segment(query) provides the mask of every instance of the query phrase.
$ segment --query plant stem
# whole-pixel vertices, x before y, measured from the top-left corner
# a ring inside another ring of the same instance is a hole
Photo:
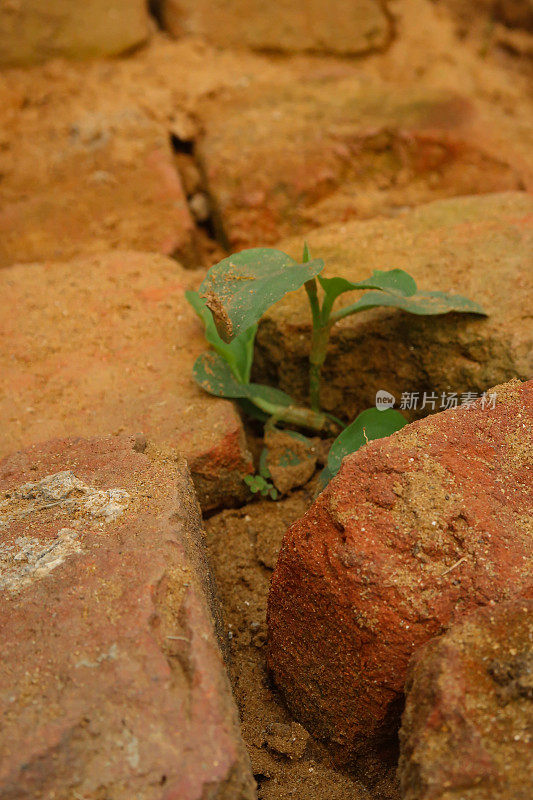
[[[332,307],[337,296],[331,293],[325,295],[320,315],[320,321],[322,326],[330,325],[330,319],[332,316]]]
[[[311,408],[316,412],[320,412],[320,387],[321,367],[317,364],[313,364],[310,359],[309,374],[309,387]]]
[[[305,282],[304,286],[307,293],[311,309],[313,324],[313,329],[320,324],[320,308],[318,299],[317,282],[315,278]]]
[[[323,431],[327,433],[336,433],[336,424],[325,414],[300,406],[283,406],[268,402],[262,398],[256,397],[251,398],[255,405],[277,421],[281,421],[290,424],[318,431]]]
[[[311,406],[314,412],[320,413],[320,383],[321,369],[324,361],[329,335],[328,326],[324,324],[324,309],[321,310],[318,298],[317,283],[316,278],[305,283],[305,287],[308,297],[310,305],[312,317],[312,336],[311,349],[309,359],[309,386]],[[329,309],[326,309],[326,315],[329,316]]]
[[[330,332],[330,325],[325,325],[313,326],[311,348],[309,358],[310,394],[311,408],[316,412],[320,412],[320,393],[321,371],[326,355]]]

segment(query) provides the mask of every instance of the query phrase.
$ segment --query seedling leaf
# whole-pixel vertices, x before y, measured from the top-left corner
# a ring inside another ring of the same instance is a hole
[[[244,477],[244,481],[247,485],[252,493],[256,494],[258,493],[265,497],[269,496],[272,500],[276,500],[280,496],[278,492],[271,482],[267,480],[261,475],[248,475]]]
[[[257,325],[252,326],[228,343],[223,341],[217,331],[213,316],[204,299],[200,297],[199,293],[194,291],[185,291],[185,297],[205,326],[205,338],[229,365],[235,377],[244,384],[249,381],[254,352],[254,342],[257,329]]]
[[[454,312],[471,313],[485,315],[487,314],[479,304],[462,296],[435,291],[433,292],[421,291],[412,296],[408,297],[380,292],[368,292],[355,303],[341,309],[332,315],[333,320],[337,320],[364,310],[377,307],[395,307],[416,315],[436,315]]]
[[[320,259],[315,259],[306,263],[299,263],[281,251],[269,248],[255,248],[240,252],[221,261],[210,269],[200,287],[200,294],[212,312],[217,330],[223,340],[229,342],[243,331],[256,324],[265,311],[289,292],[298,289],[307,281],[315,277],[324,268],[324,262]]]
[[[226,361],[218,354],[211,352],[205,352],[197,358],[193,367],[193,376],[197,383],[206,391],[211,394],[219,397],[234,398],[248,398],[248,387],[245,383],[240,383],[235,377]]]
[[[198,357],[193,368],[193,375],[197,383],[206,391],[215,396],[235,399],[244,398],[254,403],[257,400],[273,405],[287,407],[295,404],[290,396],[278,389],[264,385],[252,383],[244,384],[237,381],[227,363],[221,356],[213,352],[206,352]]]
[[[341,277],[326,278],[319,275],[318,279],[325,292],[329,297],[331,302],[341,294],[348,291],[373,289],[405,297],[413,296],[417,290],[416,282],[408,273],[400,269],[393,269],[387,271],[375,270],[369,278],[359,282],[353,282]]]
[[[282,419],[286,422],[315,430],[329,430],[332,426],[328,419],[325,415],[297,405],[291,397],[281,390],[261,384],[251,383],[240,383],[235,377],[226,361],[217,353],[209,351],[198,357],[193,368],[193,376],[195,380],[205,391],[216,396],[235,399],[246,404],[251,403],[267,415],[275,419]]]
[[[364,411],[339,435],[333,443],[329,452],[327,464],[320,477],[321,490],[325,487],[329,481],[338,471],[345,456],[357,450],[362,446],[372,440],[386,437],[405,426],[407,422],[401,413],[393,409],[380,410],[375,407]]]

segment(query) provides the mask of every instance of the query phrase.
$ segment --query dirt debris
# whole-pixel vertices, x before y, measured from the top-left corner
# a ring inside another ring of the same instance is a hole
[[[269,750],[292,759],[300,759],[304,755],[310,736],[308,732],[298,723],[293,722],[287,725],[282,723],[269,723],[266,728],[264,734],[264,742]]]

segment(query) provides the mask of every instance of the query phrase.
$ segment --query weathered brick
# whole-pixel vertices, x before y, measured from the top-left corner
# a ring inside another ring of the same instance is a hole
[[[184,297],[184,291],[198,287],[203,273],[183,269],[174,261],[152,253],[114,252],[67,262],[20,265],[0,270],[0,285],[6,306],[0,325],[0,411],[3,421],[0,437],[0,456],[21,447],[53,437],[141,433],[160,445],[176,448],[187,457],[203,510],[246,498],[248,490],[241,478],[253,468],[239,414],[232,402],[211,397],[196,386],[191,375],[195,359],[206,347],[202,327]]]
[[[0,795],[8,800],[104,796],[119,800],[195,800],[206,795],[223,800],[251,800],[254,796],[253,781],[238,729],[237,717],[215,633],[217,610],[205,561],[199,510],[185,462],[139,443],[128,437],[55,440],[17,452],[0,462],[0,553],[3,588],[0,611],[3,667],[0,682],[0,703],[3,721],[0,748]]]
[[[400,731],[401,751],[399,773],[404,800],[444,800],[455,796],[465,800],[516,800],[527,800],[533,793],[533,777],[531,771],[531,753],[533,718],[533,597],[483,607],[472,613],[442,636],[430,642],[416,653],[410,665],[406,685],[407,698]]]
[[[532,494],[533,382],[513,381],[493,389],[498,396],[494,410],[480,403],[443,412],[411,424],[389,438],[373,441],[345,459],[340,470],[307,513],[287,530],[272,581],[268,609],[270,669],[296,719],[329,742],[347,758],[392,735],[398,725],[408,661],[415,650],[467,613],[485,604],[523,596],[532,591],[533,544],[531,522]]]

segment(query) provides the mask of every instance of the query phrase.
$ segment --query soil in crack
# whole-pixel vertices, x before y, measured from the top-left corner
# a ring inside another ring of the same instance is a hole
[[[307,742],[305,731],[291,724],[293,720],[269,681],[265,665],[266,623],[266,607],[270,581],[284,533],[289,525],[309,508],[314,498],[309,485],[278,502],[256,501],[236,510],[224,510],[205,521],[205,525],[209,555],[223,609],[225,630],[231,655],[230,676],[241,717],[242,731],[258,786],[257,795],[259,800],[400,800],[393,769],[388,771],[378,759],[370,760],[358,772],[357,777],[336,769],[328,752],[322,744],[310,737]]]

